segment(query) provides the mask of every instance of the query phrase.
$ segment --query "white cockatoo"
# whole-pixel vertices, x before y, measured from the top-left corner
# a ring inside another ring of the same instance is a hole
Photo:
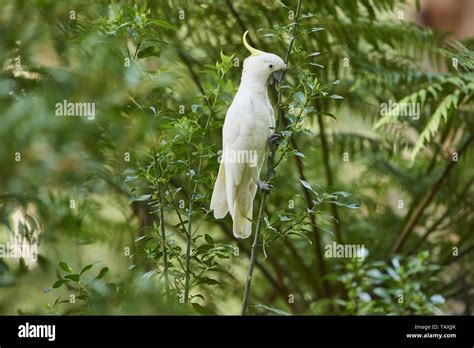
[[[244,60],[241,82],[233,101],[227,112],[223,128],[223,148],[219,172],[215,184],[210,206],[216,219],[224,218],[229,212],[233,220],[233,235],[238,238],[246,238],[251,235],[253,203],[258,186],[263,190],[270,190],[271,186],[259,180],[261,171],[268,149],[268,141],[274,132],[275,124],[274,112],[269,100],[267,90],[267,84],[272,77],[280,82],[286,66],[285,62],[275,54],[268,53],[255,49],[248,44],[246,39],[247,31],[243,36],[243,42],[246,48],[250,51],[251,55]]]

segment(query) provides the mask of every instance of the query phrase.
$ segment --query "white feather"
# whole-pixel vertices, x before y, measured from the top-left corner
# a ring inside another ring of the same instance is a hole
[[[217,219],[223,218],[227,215],[228,211],[227,199],[226,194],[226,181],[225,168],[223,163],[221,162],[218,175],[216,181],[211,200],[210,209],[214,211],[214,217]]]
[[[267,150],[267,139],[272,134],[275,123],[273,109],[269,101],[267,91],[267,81],[272,71],[269,71],[269,60],[273,66],[278,66],[283,70],[286,66],[278,56],[266,53],[257,57],[250,57],[245,60],[242,80],[237,93],[226,115],[223,130],[223,162],[220,166],[213,193],[210,207],[214,212],[215,218],[224,218],[228,211],[233,219],[233,235],[238,238],[247,238],[251,235],[253,204],[257,189],[257,183]],[[241,162],[228,160],[225,155],[234,154],[234,159],[238,158],[239,153],[244,154],[246,161]]]

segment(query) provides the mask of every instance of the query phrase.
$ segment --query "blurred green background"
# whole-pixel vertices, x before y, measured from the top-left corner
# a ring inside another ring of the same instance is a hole
[[[208,210],[213,183],[217,172],[223,119],[239,84],[243,59],[248,55],[240,38],[247,29],[255,47],[284,57],[289,52],[289,68],[283,88],[281,129],[287,141],[265,209],[263,237],[251,290],[250,313],[263,315],[468,314],[473,313],[473,173],[473,70],[472,9],[468,2],[452,1],[447,11],[436,1],[359,0],[303,0],[297,14],[298,0],[218,1],[112,1],[0,0],[0,244],[5,245],[14,238],[23,246],[39,245],[38,260],[0,257],[0,314],[239,314],[252,239],[236,240],[232,235],[230,217],[216,222]],[[402,101],[420,104],[420,118],[394,117],[381,121],[380,103]],[[56,104],[64,102],[92,103],[96,117],[56,117]],[[333,243],[364,246],[366,258],[330,258],[322,252]],[[315,83],[314,76],[333,98],[308,98],[308,89]],[[288,51],[296,20],[298,24],[292,50]],[[303,113],[299,121],[295,109]]]

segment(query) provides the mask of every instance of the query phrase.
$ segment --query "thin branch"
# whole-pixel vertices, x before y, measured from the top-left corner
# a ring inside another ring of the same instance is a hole
[[[324,277],[326,270],[324,259],[322,257],[322,249],[320,233],[316,226],[318,226],[314,212],[310,214],[310,220],[312,225],[315,254],[321,276]],[[279,117],[277,120],[276,127],[278,130],[279,121],[283,120],[285,128],[289,125],[284,115],[284,111],[281,105],[281,90],[280,90],[277,98],[279,107]],[[298,20],[296,19],[293,28],[292,35],[288,50],[285,57],[285,63],[288,64],[290,53],[296,38],[296,31],[298,24]],[[307,181],[304,172],[302,161],[299,156],[294,156],[300,180]],[[313,205],[310,191],[302,185],[301,186],[303,190],[308,208],[309,208]],[[325,297],[329,295],[330,291],[329,285],[326,280],[323,280],[323,285],[325,293]],[[293,136],[290,136],[290,143],[294,149],[299,148]],[[301,1],[300,1],[297,8],[296,17],[299,18],[301,7]],[[318,290],[317,293],[321,293]]]
[[[329,186],[333,186],[333,179],[331,167],[329,161],[329,147],[327,141],[324,123],[323,116],[319,115],[318,118],[318,122],[320,129],[320,134],[323,153],[323,160],[325,168],[326,177],[327,185]],[[331,210],[332,214],[335,219],[334,222],[334,226],[336,234],[336,239],[338,243],[343,243],[341,233],[339,212],[336,204],[331,204]]]
[[[453,117],[450,117],[446,125],[446,127],[441,136],[441,141],[438,143],[433,143],[436,148],[434,154],[430,157],[432,157],[430,162],[424,174],[425,177],[429,177],[431,174],[435,166],[438,161],[438,156],[441,149],[446,145],[447,137],[451,128],[452,121]],[[417,195],[410,206],[407,213],[404,218],[402,225],[405,226],[408,222],[413,213],[415,208],[419,205],[421,198],[422,197]]]
[[[456,163],[455,161],[450,161],[443,172],[440,176],[435,182],[430,190],[426,194],[414,210],[413,214],[409,217],[408,221],[402,230],[399,238],[394,245],[392,249],[392,254],[399,253],[402,249],[406,241],[416,225],[422,216],[425,210],[429,205],[441,187],[443,183],[448,176],[451,171],[454,167]],[[472,140],[474,140],[474,134],[472,134],[465,142],[457,152],[458,154],[458,158],[460,158],[462,154],[468,147]]]
[[[255,264],[262,274],[268,280],[272,287],[278,290],[282,297],[286,300],[289,292],[284,283],[280,283],[275,279],[267,268],[262,264],[257,259]],[[243,250],[243,252],[250,256],[252,251],[247,248],[247,246],[242,242],[241,238],[236,240],[239,250]],[[234,239],[232,231],[228,227],[223,221],[219,221],[219,223],[226,235]],[[281,269],[276,261],[269,255],[268,259],[276,273],[281,272]]]
[[[257,217],[254,241],[252,247],[250,263],[247,276],[241,313],[242,315],[246,315],[247,311],[251,285],[255,263],[257,259],[257,255],[259,240],[261,221],[263,213],[263,209],[267,195],[267,191],[262,193],[261,203]],[[274,163],[276,150],[276,146],[272,146],[270,153],[267,159],[267,180],[272,181],[275,175],[274,167]],[[286,54],[286,64],[288,64],[289,55],[292,48],[295,37],[296,27],[298,26],[298,22],[301,10],[302,0],[299,0],[295,20],[295,24],[293,30],[293,36]],[[282,93],[280,88],[278,98],[278,104],[281,117],[281,99]],[[279,117],[276,121],[276,130],[279,123]]]
[[[189,292],[190,288],[190,272],[191,274],[190,265],[191,256],[192,230],[192,223],[193,205],[193,201],[194,195],[198,187],[198,181],[202,166],[203,160],[202,154],[199,158],[198,167],[196,173],[197,178],[192,189],[190,193],[190,200],[188,210],[188,222],[186,246],[186,264],[184,297],[185,303],[188,301]],[[219,86],[218,86],[216,94],[212,107],[210,107],[210,111],[205,125],[205,129],[209,129],[209,126],[211,119],[214,115],[214,111],[218,95],[220,90]],[[201,146],[204,142],[206,133],[204,133],[201,138]],[[190,174],[190,186],[193,180]]]
[[[450,208],[446,210],[447,211],[430,226],[423,235],[413,246],[408,254],[414,254],[416,250],[420,249],[419,248],[431,233],[435,231],[438,227],[458,206],[451,206]],[[468,191],[470,187],[474,182],[474,179],[471,179],[464,187],[461,191],[461,193],[455,195],[459,198],[464,197]]]
[[[322,242],[320,232],[317,227],[317,221],[314,212],[310,214],[310,219],[312,227],[313,233],[313,244],[315,251],[315,255],[319,269],[321,277],[325,276],[327,272],[323,255],[322,246]],[[299,156],[293,156],[296,164],[299,177],[301,181],[307,181],[304,171],[302,161]],[[308,207],[310,207],[313,205],[311,196],[311,192],[301,183],[301,187],[303,191],[304,197]],[[326,297],[329,295],[330,291],[329,285],[324,278],[322,282],[324,289],[324,294]],[[293,137],[291,140],[293,148],[297,148],[296,142]]]
[[[253,276],[254,267],[256,262],[257,256],[258,244],[260,233],[261,220],[260,217],[262,216],[263,210],[267,195],[265,191],[262,195],[262,197],[258,215],[255,232],[255,235],[251,251],[250,263],[247,275],[242,306],[241,315],[245,316],[247,313],[249,296],[250,294],[250,289]]]
[[[289,292],[285,288],[285,284],[279,284],[272,275],[270,271],[262,264],[257,260],[256,265],[259,269],[263,275],[270,283],[275,289],[278,289],[281,296],[286,299]],[[239,249],[239,250],[243,250],[246,254],[250,256],[251,252],[247,247],[242,241],[241,239],[235,239],[230,228],[221,220],[216,221],[221,228],[224,233],[233,240],[235,240]],[[178,208],[173,200],[170,200],[170,202],[176,211],[181,224],[185,230],[186,228]],[[173,186],[177,188],[180,187],[184,195],[188,194],[185,188],[175,179],[171,179],[170,181]],[[272,265],[276,272],[280,266],[276,263],[273,257],[269,256],[268,259]],[[168,184],[167,188],[169,192],[172,192]],[[200,209],[203,205],[199,205]],[[183,267],[183,272],[185,269]]]
[[[156,183],[156,188],[158,196],[159,202],[159,211],[161,234],[161,238],[163,253],[163,270],[165,281],[166,293],[169,297],[170,285],[169,281],[168,260],[167,249],[165,228],[164,213],[163,198],[163,194],[161,184],[159,183],[159,179],[161,176],[158,169],[157,155],[155,151],[154,157],[155,161]]]

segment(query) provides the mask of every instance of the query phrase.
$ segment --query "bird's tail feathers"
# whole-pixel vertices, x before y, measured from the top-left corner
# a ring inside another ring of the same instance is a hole
[[[210,209],[214,211],[214,218],[219,219],[224,218],[228,212],[228,208],[226,190],[226,185],[225,168],[224,163],[221,163],[220,166],[217,178],[215,183],[210,205]]]
[[[250,237],[252,230],[252,222],[253,200],[250,202],[250,206],[247,212],[241,212],[239,209],[240,204],[237,200],[234,205],[235,209],[233,216],[233,233],[236,238],[240,238],[244,239]]]

